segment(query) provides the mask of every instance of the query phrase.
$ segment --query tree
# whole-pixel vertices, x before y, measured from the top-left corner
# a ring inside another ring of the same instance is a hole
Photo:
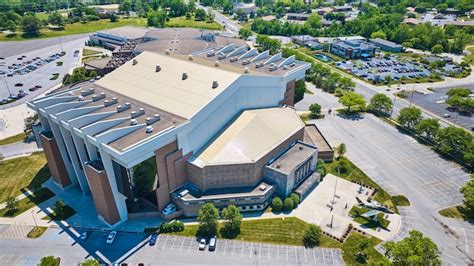
[[[294,102],[296,103],[300,101],[304,98],[304,94],[306,90],[306,83],[304,79],[302,79],[297,81],[296,80],[295,85]]]
[[[197,9],[195,12],[195,20],[198,21],[202,21],[206,20],[206,14],[205,10],[201,9]]]
[[[345,159],[344,158],[337,161],[335,169],[339,172],[337,173],[346,173],[350,167],[349,162]]]
[[[199,222],[198,235],[200,236],[207,237],[215,236],[218,230],[218,224],[219,214],[217,208],[211,203],[206,203],[200,207],[199,213],[197,218]]]
[[[339,102],[346,107],[348,112],[354,112],[363,111],[365,108],[366,102],[362,95],[359,94],[354,92],[348,92],[346,93],[340,97]]]
[[[61,217],[62,217],[65,211],[66,205],[63,200],[59,200],[57,201],[56,201],[54,205],[55,205],[55,210],[56,216]]]
[[[271,206],[272,207],[272,211],[277,212],[281,211],[283,207],[283,203],[281,199],[278,197],[274,197],[276,198],[273,198]]]
[[[378,114],[387,115],[392,111],[393,105],[393,104],[390,98],[386,95],[382,93],[377,93],[371,98],[369,106],[369,109],[373,112]]]
[[[88,259],[84,261],[79,264],[81,266],[98,266],[100,265],[99,261],[98,261],[94,259]]]
[[[461,193],[463,193],[463,202],[466,208],[468,213],[467,214],[468,217],[474,217],[474,179],[470,179],[461,189]]]
[[[229,206],[223,209],[222,212],[222,218],[226,220],[224,223],[224,226],[222,230],[223,234],[230,238],[234,238],[236,236],[240,233],[240,229],[242,218],[243,217],[239,210],[239,208],[233,205],[229,205]]]
[[[131,4],[130,0],[124,0],[122,4],[119,7],[119,11],[123,12],[124,13],[128,16],[131,10]]]
[[[59,266],[60,264],[58,260],[58,259],[53,256],[48,256],[46,257],[42,257],[40,261],[39,266]]]
[[[113,22],[118,22],[118,16],[114,14],[111,14],[109,18],[110,20],[110,22],[115,23]]]
[[[283,206],[283,210],[285,211],[289,211],[294,210],[292,209],[296,206],[295,205],[293,201],[290,197],[287,197],[284,201]]]
[[[48,22],[52,25],[56,26],[60,28],[62,28],[64,27],[66,22],[65,21],[64,17],[58,12],[56,12],[58,11],[54,12],[49,15]]]
[[[298,194],[294,193],[292,193],[291,192],[290,197],[292,200],[294,204],[294,207],[295,209],[300,202],[300,196],[299,198]]]
[[[163,28],[167,19],[167,14],[165,10],[161,8],[160,8],[155,11],[153,11],[153,10],[149,12],[147,18],[147,22],[148,26]]]
[[[319,246],[320,242],[320,237],[321,239],[322,233],[321,228],[313,224],[311,224],[306,230],[304,235],[303,238],[303,242],[306,248],[307,247],[312,248],[316,246]]]
[[[342,158],[347,151],[347,148],[345,144],[343,143],[342,143],[336,147],[337,158],[339,159]]]
[[[157,172],[156,164],[156,160],[155,156],[154,156],[138,164],[133,167],[133,184],[134,184],[133,188],[135,197],[140,198],[144,197],[154,189],[154,184]]]
[[[265,35],[257,35],[256,42],[265,50],[270,50],[271,53],[275,53],[280,49],[281,45],[281,41],[277,39],[273,39]]]
[[[370,37],[373,39],[378,38],[383,39],[387,39],[387,36],[383,31],[379,30],[380,31],[373,32]]]
[[[32,116],[30,116],[24,119],[24,132],[29,135],[30,134],[32,133],[32,128],[35,123],[39,121],[39,118],[37,113]]]
[[[9,197],[6,202],[6,209],[10,212],[12,213],[16,211],[18,207],[18,201],[16,197]]]
[[[314,103],[309,106],[310,113],[309,117],[314,119],[317,118],[321,117],[321,107],[318,103]]]
[[[322,176],[320,177],[324,177],[326,174],[326,166],[325,162],[321,159],[318,159],[316,168],[316,172],[317,172]]]
[[[440,127],[440,125],[437,119],[424,119],[420,121],[420,123],[416,126],[416,130],[418,134],[423,135],[430,140],[434,140],[433,139],[436,135]]]
[[[251,30],[248,29],[244,27],[242,27],[239,31],[239,37],[245,40],[246,39],[252,35],[252,34]]]
[[[406,107],[402,109],[401,109],[400,113],[398,117],[398,122],[402,125],[412,129],[414,129],[417,124],[421,121],[422,117],[421,110],[415,107]]]
[[[355,85],[355,83],[350,79],[352,78],[346,77],[340,77],[339,81],[338,82],[338,87],[341,89],[345,91],[352,91],[354,89]]]
[[[22,22],[22,31],[27,35],[34,36],[39,34],[42,27],[42,23],[40,19],[33,15],[25,15],[22,19],[21,24]]]
[[[470,147],[472,147],[472,143],[474,139],[473,135],[461,128],[456,127],[452,126],[449,126],[444,128],[439,129],[437,133],[436,140],[435,139],[437,149],[443,153],[448,154],[462,158],[466,152],[470,152]]]
[[[415,230],[409,231],[409,236],[397,242],[390,241],[385,243],[384,246],[386,249],[386,256],[390,257],[395,265],[441,265],[438,249],[435,243],[430,239],[424,236],[421,232]]]
[[[471,93],[470,89],[462,87],[458,87],[460,88],[453,88],[447,91],[446,94],[447,95],[450,97],[454,96],[467,97],[471,94]]]
[[[431,52],[434,54],[441,54],[444,50],[443,46],[441,44],[437,44],[435,45],[431,48]]]

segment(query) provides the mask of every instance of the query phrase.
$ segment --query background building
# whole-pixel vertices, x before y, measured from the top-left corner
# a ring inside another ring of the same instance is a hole
[[[344,41],[336,41],[330,44],[330,52],[341,57],[348,59],[370,58],[374,55],[376,51],[376,47],[373,45],[364,41],[356,40],[346,40]]]

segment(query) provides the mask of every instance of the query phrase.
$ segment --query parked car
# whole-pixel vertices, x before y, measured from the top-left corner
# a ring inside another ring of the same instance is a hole
[[[209,251],[214,251],[216,247],[217,241],[217,240],[216,236],[214,236],[210,239],[209,244]]]
[[[172,203],[168,204],[162,211],[162,214],[166,215],[170,215],[173,214],[176,210],[176,206]]]
[[[89,235],[87,231],[85,231],[81,233],[80,238],[82,240],[86,240]]]
[[[451,117],[451,115],[447,113],[446,113],[442,115],[443,118],[447,118]]]
[[[199,244],[199,250],[204,250],[206,246],[206,239],[202,238],[201,237]]]
[[[114,241],[116,237],[117,233],[117,231],[111,231],[107,237],[107,239],[106,243],[108,244],[112,244]]]
[[[15,87],[22,87],[23,85],[23,83],[17,83],[16,82]]]
[[[153,233],[150,238],[149,243],[150,246],[154,246],[156,243],[158,235],[157,233]]]

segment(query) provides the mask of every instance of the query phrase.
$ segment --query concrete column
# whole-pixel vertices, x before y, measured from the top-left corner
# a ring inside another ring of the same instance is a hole
[[[78,180],[79,186],[80,186],[82,191],[87,194],[89,191],[89,186],[87,182],[87,179],[84,172],[82,163],[78,160],[80,160],[79,155],[74,144],[70,131],[67,130],[62,127],[60,127],[60,131],[62,132],[63,140],[64,138],[66,148],[69,153],[71,159],[71,163]]]
[[[110,155],[105,152],[101,151],[101,155],[102,161],[110,186],[119,214],[120,218],[120,222],[125,222],[128,218],[128,213],[125,200],[126,200],[126,197],[119,192],[118,190],[116,178],[114,171],[113,165],[112,158]]]
[[[68,152],[65,146],[64,140],[60,129],[58,125],[54,123],[50,123],[51,129],[55,138],[60,152],[64,162],[65,167],[71,181],[72,185],[76,185],[78,183],[77,176],[71,163],[69,160],[69,157],[73,157],[70,154],[68,158]]]
[[[88,160],[87,153],[86,149],[84,145],[84,141],[81,138],[74,134],[71,134],[74,145],[76,150],[79,157],[79,162],[82,166],[84,170],[86,166],[85,162],[86,163]],[[87,195],[91,194],[90,193],[90,185],[86,177],[85,176],[85,170],[82,173],[86,182],[82,185],[81,185],[83,193]]]
[[[39,112],[38,115],[39,118],[43,128],[43,131],[51,131],[50,123],[48,119],[45,117]]]

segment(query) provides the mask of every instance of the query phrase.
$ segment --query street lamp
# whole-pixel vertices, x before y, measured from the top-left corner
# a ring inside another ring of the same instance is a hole
[[[33,214],[34,210],[32,210],[31,213],[33,219],[36,227],[38,226],[35,218]]]
[[[6,87],[9,93],[9,96],[13,95],[12,94],[9,88],[8,84],[6,80],[6,78],[4,75],[4,81],[6,85]]]

